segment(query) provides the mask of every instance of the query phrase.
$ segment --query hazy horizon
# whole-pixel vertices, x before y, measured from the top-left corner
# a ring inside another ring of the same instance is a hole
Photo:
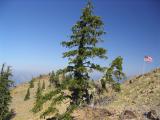
[[[48,73],[53,70],[64,68],[68,63],[67,59],[62,59],[62,53],[67,50],[61,46],[60,43],[65,40],[69,40],[69,36],[71,35],[71,27],[78,21],[81,14],[82,8],[84,8],[86,4],[86,0],[77,1],[73,0],[59,0],[55,1],[51,0],[46,1],[40,0],[13,0],[0,0],[0,64],[5,63],[8,65],[12,66],[14,77],[19,82],[30,79],[32,76],[36,76],[40,74]],[[98,63],[104,66],[108,66],[114,58],[121,55],[124,59],[124,71],[128,77],[129,76],[143,73],[142,72],[144,60],[143,62],[144,55],[149,55],[153,57],[153,62],[145,65],[145,72],[149,71],[155,68],[160,67],[160,56],[157,51],[160,51],[160,7],[160,0],[133,0],[129,1],[125,0],[113,0],[115,1],[107,0],[103,0],[99,1],[93,0],[94,6],[94,11],[95,15],[100,16],[105,24],[105,30],[107,34],[103,36],[104,42],[99,45],[109,50],[107,54],[109,60],[103,60],[95,59]],[[96,74],[92,75],[96,77],[100,75],[95,73]]]

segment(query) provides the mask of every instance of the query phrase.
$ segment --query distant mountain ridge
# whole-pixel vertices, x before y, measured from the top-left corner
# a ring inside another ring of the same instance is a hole
[[[11,78],[15,83],[17,85],[30,81],[33,77],[38,77],[41,73],[36,72],[22,71],[14,71],[13,74],[12,78]]]

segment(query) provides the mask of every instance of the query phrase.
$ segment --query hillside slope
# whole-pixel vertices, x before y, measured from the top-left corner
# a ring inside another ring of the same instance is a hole
[[[130,80],[125,81],[122,85],[122,91],[114,96],[114,100],[113,100],[108,103],[105,101],[107,101],[106,96],[102,96],[102,103],[104,104],[96,105],[93,107],[88,107],[77,110],[74,114],[77,120],[85,120],[83,119],[90,120],[117,120],[121,119],[126,120],[130,118],[130,117],[135,119],[136,120],[148,120],[146,116],[143,114],[147,113],[146,114],[150,112],[150,111],[154,111],[156,116],[160,116],[160,69],[156,69],[156,70],[146,74],[138,76]],[[49,76],[44,76],[41,78],[37,78],[35,82],[35,86],[31,91],[31,99],[27,101],[24,101],[24,97],[28,88],[29,84],[27,83],[18,86],[11,91],[11,94],[13,98],[10,109],[11,108],[13,108],[16,114],[16,116],[12,119],[15,120],[37,120],[41,119],[39,117],[40,113],[34,114],[31,111],[32,108],[34,104],[35,98],[35,92],[37,88],[37,84],[40,79],[41,83],[44,79],[45,83],[46,83],[46,91],[50,90],[47,87],[49,84]],[[64,111],[65,107],[65,105],[60,106],[61,111]],[[49,105],[45,105],[46,108]]]
[[[122,112],[123,112],[126,110],[133,111],[137,116],[137,120],[138,118],[141,120],[145,119],[145,118],[144,114],[150,111],[155,111],[157,115],[155,116],[159,116],[160,119],[160,69],[157,69],[149,73],[147,73],[143,75],[138,76],[130,80],[125,81],[122,85],[122,89],[121,93],[117,95],[116,100],[114,101],[110,104],[106,106],[104,106],[108,109],[113,109],[117,111],[117,115],[120,116]]]
[[[13,109],[16,115],[15,116],[13,119],[14,120],[39,120],[39,115],[41,114],[33,114],[31,111],[32,107],[33,108],[35,100],[35,94],[37,89],[38,81],[39,81],[39,79],[42,86],[42,82],[45,81],[46,88],[48,85],[49,87],[49,76],[44,76],[41,78],[36,78],[34,84],[34,88],[31,88],[30,91],[30,99],[26,101],[24,101],[24,98],[26,94],[27,90],[29,86],[29,83],[26,83],[19,85],[11,91],[12,99],[13,97],[12,102],[10,108]]]

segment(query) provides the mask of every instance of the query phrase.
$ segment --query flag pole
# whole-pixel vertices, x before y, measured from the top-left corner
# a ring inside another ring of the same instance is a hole
[[[145,61],[143,61],[143,63],[142,74],[143,75],[145,71]]]
[[[145,69],[145,61],[143,61],[142,72],[142,77],[144,75]]]
[[[144,58],[143,62],[142,75],[142,79],[144,76],[145,72],[146,62],[145,58]]]

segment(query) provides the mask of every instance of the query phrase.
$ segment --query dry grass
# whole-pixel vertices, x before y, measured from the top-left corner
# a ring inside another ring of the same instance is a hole
[[[130,109],[130,110],[143,112],[149,110],[149,109],[155,107],[158,103],[160,106],[160,69],[159,69],[147,74],[143,76],[133,78],[131,81],[126,81],[122,86],[122,92],[118,94],[115,101],[108,105],[99,106],[98,105],[96,109],[86,108],[80,109],[76,111],[75,111],[73,115],[78,119],[76,120],[114,120],[118,120],[121,113],[126,109]],[[12,102],[10,108],[14,109],[16,114],[16,116],[12,119],[15,120],[40,120],[39,116],[42,112],[35,114],[32,113],[31,110],[33,107],[35,100],[35,94],[37,87],[38,82],[40,79],[42,85],[44,79],[44,81],[47,89],[43,92],[47,92],[51,89],[48,88],[49,84],[49,78],[48,76],[44,76],[41,78],[37,78],[35,82],[34,83],[35,87],[30,90],[31,97],[28,101],[24,101],[24,97],[27,91],[29,85],[28,83],[22,84],[13,89],[11,92],[12,98],[13,96]],[[65,101],[64,104],[56,107],[59,109],[60,113],[63,113],[65,111],[68,104],[65,104]],[[116,113],[112,116],[107,116],[107,109],[112,112]],[[49,106],[49,102],[43,106],[43,112]],[[112,93],[113,92],[108,93],[111,95]]]
[[[117,94],[117,100],[116,100],[112,103],[109,105],[105,106],[105,108],[110,109],[114,109],[120,113],[126,109],[134,110],[142,112],[141,113],[141,114],[145,112],[150,110],[151,109],[155,109],[155,108],[160,102],[160,69],[159,69],[149,73],[148,73],[143,76],[132,79],[132,80],[131,84],[130,81],[126,81],[122,86],[122,92],[119,94]]]
[[[39,114],[33,114],[31,111],[32,107],[33,108],[35,100],[35,95],[37,88],[38,80],[40,80],[42,86],[43,79],[45,82],[46,88],[49,84],[48,80],[48,76],[44,76],[40,79],[36,79],[34,83],[34,88],[31,88],[30,91],[30,99],[26,101],[24,101],[24,97],[26,94],[27,90],[29,86],[29,84],[27,83],[20,85],[19,85],[11,91],[11,94],[13,98],[12,101],[10,108],[15,110],[16,116],[12,119],[15,120],[39,120],[40,118],[39,119]]]

